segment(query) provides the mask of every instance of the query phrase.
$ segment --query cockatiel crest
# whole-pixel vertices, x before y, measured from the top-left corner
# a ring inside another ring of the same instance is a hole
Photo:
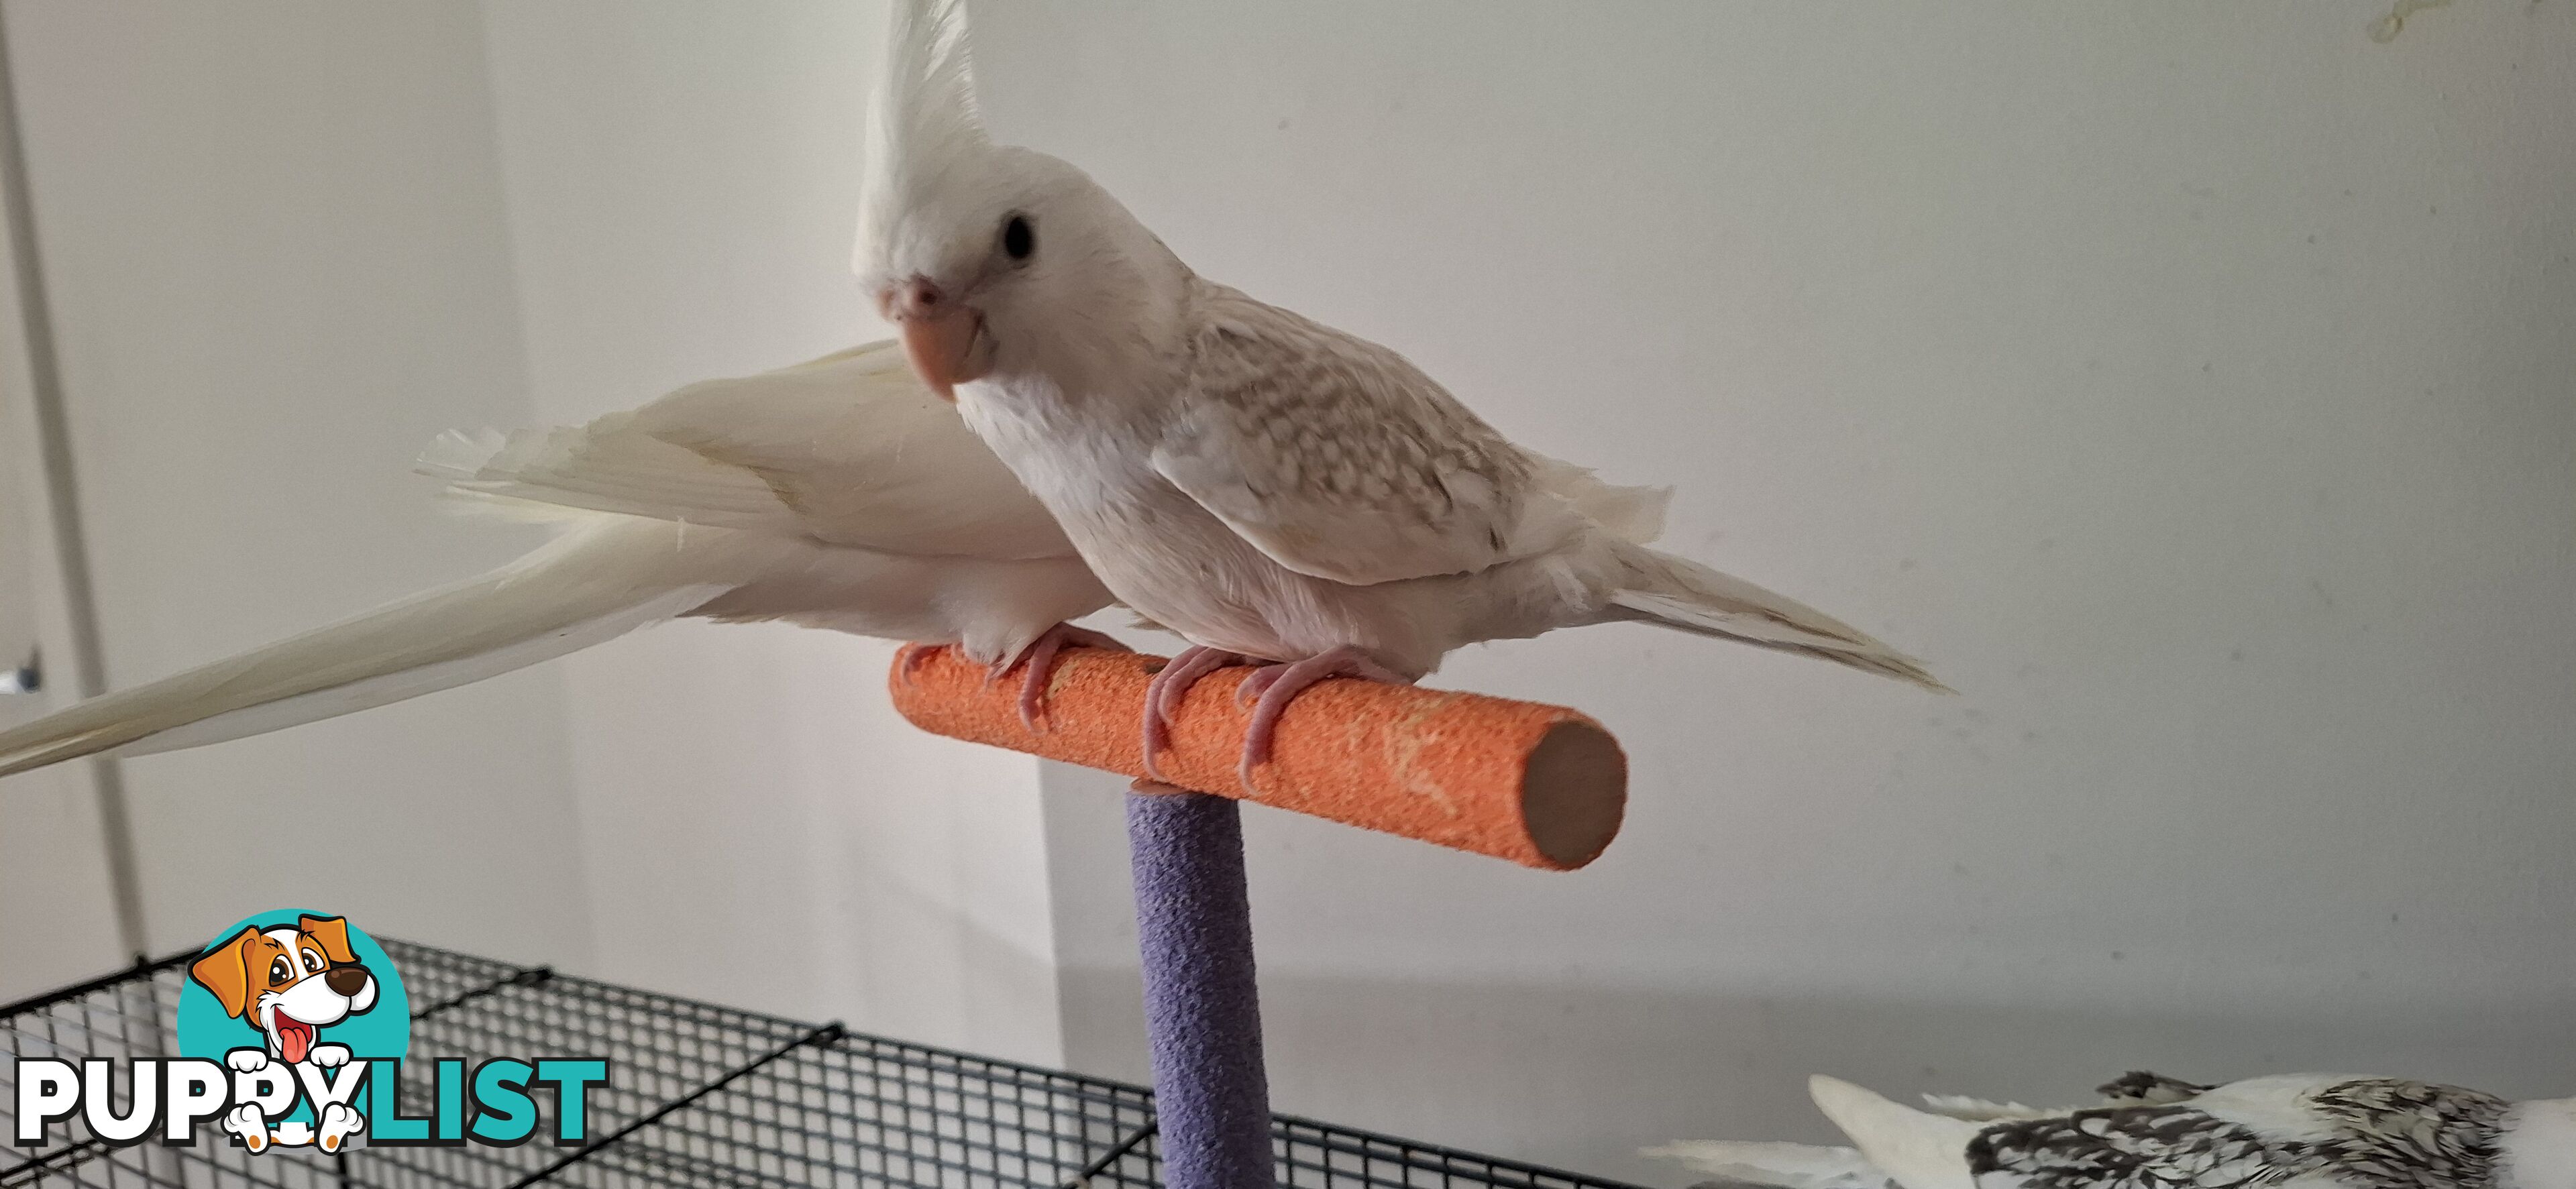
[[[957,0],[897,0],[872,118],[854,270],[888,322],[897,326],[914,369],[934,392],[954,400],[954,386],[1005,374],[1109,369],[1098,348],[1113,337],[1130,348],[1152,328],[1171,326],[1188,272],[1125,208],[1077,167],[1041,152],[991,141],[977,103],[964,5]],[[996,333],[997,323],[1018,327],[1019,337]]]
[[[975,189],[966,173],[984,165],[994,149],[983,126],[976,96],[963,0],[896,0],[875,102],[867,123],[866,166],[853,268],[863,275],[900,254],[897,243],[913,231],[914,215],[931,207],[933,196]]]

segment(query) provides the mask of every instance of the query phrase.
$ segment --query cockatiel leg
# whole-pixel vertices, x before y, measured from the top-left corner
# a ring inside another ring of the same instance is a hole
[[[1264,665],[1248,676],[1237,690],[1238,699],[1258,698],[1245,738],[1240,764],[1240,777],[1247,788],[1253,787],[1253,770],[1269,758],[1277,721],[1296,696],[1319,681],[1335,677],[1351,677],[1390,684],[1411,685],[1415,679],[1388,669],[1354,646],[1342,646],[1300,661]]]
[[[1157,780],[1163,779],[1157,761],[1159,754],[1168,743],[1168,730],[1179,703],[1199,679],[1220,668],[1252,663],[1253,659],[1234,652],[1194,645],[1178,653],[1153,678],[1148,687],[1142,726],[1142,762],[1147,773]]]
[[[1113,637],[1100,632],[1059,623],[1045,632],[1017,655],[997,661],[988,669],[987,683],[998,682],[1015,667],[1026,667],[1017,708],[1024,724],[1033,731],[1039,730],[1043,714],[1043,703],[1057,655],[1066,647],[1090,647],[1125,652],[1134,651]],[[915,659],[908,654],[904,659],[906,676],[910,674]]]

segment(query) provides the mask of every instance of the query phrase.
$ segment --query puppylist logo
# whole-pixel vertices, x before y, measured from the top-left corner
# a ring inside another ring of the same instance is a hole
[[[375,941],[340,917],[290,910],[255,915],[230,927],[188,965],[175,1024],[179,1058],[17,1059],[14,1144],[41,1148],[53,1123],[80,1124],[99,1142],[120,1147],[153,1138],[170,1147],[195,1145],[203,1131],[216,1131],[255,1155],[273,1148],[306,1148],[334,1154],[356,1145],[526,1144],[541,1131],[540,1099],[552,1100],[550,1137],[561,1146],[588,1142],[588,1091],[609,1078],[605,1059],[491,1057],[471,1066],[461,1057],[431,1061],[427,1115],[400,1113],[414,1008],[392,961]]]

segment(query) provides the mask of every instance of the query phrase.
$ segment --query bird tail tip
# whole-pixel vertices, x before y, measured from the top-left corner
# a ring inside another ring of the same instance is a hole
[[[1966,1183],[1965,1147],[1986,1124],[1922,1111],[1894,1101],[1864,1087],[1825,1075],[1814,1075],[1808,1084],[1814,1105],[1851,1139],[1861,1153],[1898,1183],[1920,1189]]]
[[[1691,595],[1632,589],[1615,592],[1601,620],[1635,620],[1669,628],[1812,657],[1910,684],[1940,695],[1954,695],[1959,692],[1935,676],[1923,662],[1858,632],[1822,631],[1780,619],[1761,607],[1715,605]]]
[[[1778,1142],[1718,1141],[1678,1141],[1664,1146],[1640,1150],[1646,1157],[1671,1161],[1717,1178],[1697,1186],[1764,1186],[1773,1189],[1889,1189],[1889,1179],[1856,1149]]]

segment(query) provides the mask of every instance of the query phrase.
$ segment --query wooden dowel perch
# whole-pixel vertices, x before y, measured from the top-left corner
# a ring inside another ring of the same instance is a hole
[[[1300,695],[1278,723],[1271,760],[1254,771],[1254,789],[1238,777],[1238,758],[1250,711],[1234,699],[1246,668],[1218,670],[1196,683],[1182,704],[1159,762],[1167,781],[1182,788],[1256,802],[1555,871],[1581,868],[1600,854],[1616,834],[1624,811],[1626,762],[1614,738],[1594,720],[1568,708],[1345,679],[1325,681]],[[1087,648],[1065,650],[1056,662],[1039,731],[1024,727],[1017,708],[1018,674],[1000,682],[949,647],[906,664],[899,657],[889,683],[895,707],[912,723],[931,732],[1141,778],[1140,725],[1146,686],[1165,658]]]

